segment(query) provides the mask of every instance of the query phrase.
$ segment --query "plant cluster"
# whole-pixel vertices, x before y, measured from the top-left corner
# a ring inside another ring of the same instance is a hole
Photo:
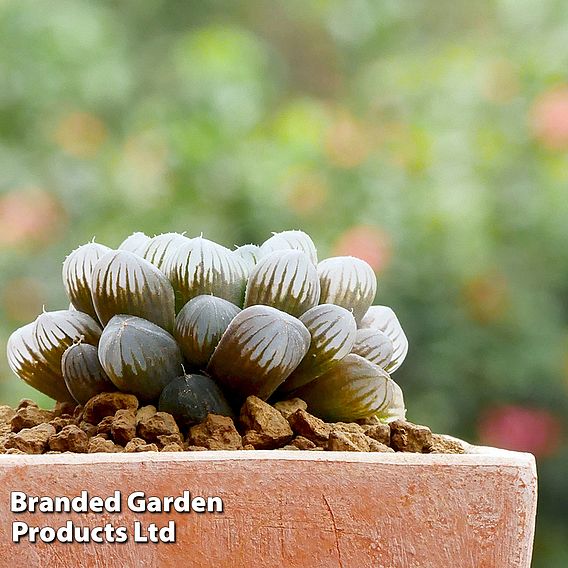
[[[405,417],[402,390],[389,376],[402,364],[408,349],[407,339],[394,312],[387,306],[372,306],[378,285],[375,274],[367,263],[355,257],[333,257],[318,262],[316,247],[309,236],[299,230],[276,233],[260,246],[246,245],[232,250],[202,237],[191,238],[174,232],[151,237],[138,232],[130,236],[115,251],[94,241],[78,247],[63,263],[63,282],[71,303],[68,310],[44,311],[35,321],[16,330],[9,339],[7,349],[10,367],[25,382],[58,401],[75,401],[82,404],[98,393],[118,390],[136,395],[142,402],[154,402],[186,425],[202,421],[209,413],[231,416],[251,394],[270,401],[298,397],[307,402],[309,411],[327,421],[348,421],[375,416],[386,422]]]

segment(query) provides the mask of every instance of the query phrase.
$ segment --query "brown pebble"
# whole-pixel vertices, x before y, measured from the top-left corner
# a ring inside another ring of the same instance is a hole
[[[190,445],[186,447],[187,451],[208,451],[208,448],[202,446]]]
[[[116,443],[122,445],[126,445],[130,440],[136,436],[136,415],[132,410],[120,409],[116,413],[112,419],[111,428],[111,434]]]
[[[465,454],[465,445],[458,440],[450,437],[437,434],[432,434],[432,438],[430,446],[424,450],[425,452],[432,453],[459,454]]]
[[[55,403],[52,413],[53,412],[54,417],[58,417],[64,415],[70,415],[72,416],[74,412],[77,405],[76,403],[68,402],[70,401],[60,402],[59,401]]]
[[[298,409],[288,417],[289,424],[294,432],[299,435],[309,439],[317,445],[325,444],[329,438],[332,428],[330,424],[326,424],[325,422],[302,409]]]
[[[36,406],[29,405],[19,408],[15,415],[10,420],[12,431],[17,432],[25,428],[31,428],[38,425],[49,422],[53,419],[53,415],[52,411],[41,409]]]
[[[80,421],[82,422],[79,422],[79,426],[87,435],[89,437],[95,436],[97,432],[97,426],[94,425],[84,421]]]
[[[403,420],[397,420],[390,423],[391,436],[390,441],[390,445],[395,451],[410,452],[416,452],[421,453],[431,446],[432,440],[432,435],[431,430],[427,427],[419,425]]]
[[[292,398],[292,399],[276,402],[273,407],[280,412],[284,418],[288,419],[291,414],[300,409],[303,410],[307,410],[307,403],[299,398]]]
[[[152,405],[148,405],[141,407],[137,410],[136,415],[136,424],[140,423],[140,422],[144,421],[157,413],[156,407]]]
[[[182,446],[176,443],[171,443],[163,446],[160,451],[163,452],[182,452],[184,451]]]
[[[84,453],[88,451],[89,443],[89,439],[86,433],[76,425],[67,425],[62,428],[60,432],[53,434],[49,439],[49,448],[54,451],[64,452],[67,451],[78,453]]]
[[[296,446],[291,444],[287,445],[286,445],[279,449],[282,449],[280,450],[293,451],[298,451],[301,449]]]
[[[156,412],[155,414],[140,421],[137,426],[137,435],[142,438],[150,442],[154,442],[158,441],[159,436],[177,434],[180,432],[179,428],[175,420],[171,414],[164,412]]]
[[[88,422],[94,424],[98,424],[101,420],[107,416],[114,416],[117,410],[124,409],[136,411],[138,407],[138,400],[135,395],[118,392],[112,392],[110,393],[101,393],[91,398],[85,405],[83,411],[83,419]]]
[[[359,433],[364,434],[364,428],[360,425],[354,422],[350,423],[340,422],[335,423],[330,423],[332,431],[336,431],[354,433]]]
[[[183,447],[183,437],[180,432],[179,434],[159,435],[157,441],[157,445],[162,447],[170,444],[177,444]]]
[[[190,428],[188,439],[188,445],[201,446],[211,450],[237,450],[242,449],[242,439],[235,426],[233,420],[229,417],[212,414],[208,414],[207,418],[201,423]]]
[[[17,405],[16,410],[20,410],[20,409],[28,407],[32,407],[39,408],[38,404],[34,401],[30,399],[26,398],[20,400],[19,404]]]
[[[316,444],[310,440],[302,436],[298,436],[294,438],[290,444],[300,450],[306,450],[315,448]]]
[[[0,405],[0,423],[3,424],[10,424],[11,420],[16,414],[16,410],[11,407],[7,405]]]
[[[105,416],[98,424],[96,430],[97,434],[109,434],[111,433],[111,429],[114,418],[114,416]]]
[[[365,430],[365,434],[369,437],[383,444],[388,445],[390,444],[390,433],[391,431],[389,425],[381,423],[367,426]]]
[[[125,452],[130,453],[137,452],[136,448],[139,446],[146,445],[146,441],[142,438],[134,437],[126,444],[125,448]]]
[[[69,415],[65,415],[61,416],[58,416],[52,419],[49,423],[55,428],[56,432],[58,432],[66,426],[71,425],[76,425],[73,417]]]
[[[114,443],[113,441],[106,439],[99,435],[90,438],[88,448],[88,453],[118,453],[123,451],[122,447]]]
[[[244,444],[242,449],[245,450],[251,451],[256,449],[254,445],[250,444]]]
[[[279,411],[256,396],[249,396],[246,400],[241,409],[240,416],[240,422],[246,431],[243,441],[244,445],[252,445],[257,449],[273,449],[285,444],[293,438],[293,432],[288,422]]]
[[[55,429],[51,424],[44,423],[30,428],[25,428],[16,433],[10,433],[4,443],[5,449],[15,448],[20,450],[25,453],[32,454],[41,454],[46,448],[49,438],[55,434]]]
[[[326,449],[331,451],[369,452],[369,439],[364,434],[358,433],[337,431],[333,431],[330,435]]]

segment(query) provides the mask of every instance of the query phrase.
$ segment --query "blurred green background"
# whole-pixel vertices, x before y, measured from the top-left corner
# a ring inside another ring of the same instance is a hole
[[[12,329],[33,320],[42,307],[57,309],[67,306],[59,272],[66,253],[91,238],[114,247],[130,232],[188,231],[230,245],[264,241],[272,231],[301,227],[312,235],[322,255],[349,253],[366,259],[379,274],[378,302],[394,307],[412,345],[405,365],[394,375],[406,393],[410,419],[466,439],[536,453],[539,465],[540,499],[534,567],[568,567],[568,445],[565,437],[568,409],[568,2],[564,0],[428,1],[401,0],[231,1],[64,1],[0,0],[0,334],[4,345]],[[5,404],[36,395],[10,373],[2,351],[0,399]]]

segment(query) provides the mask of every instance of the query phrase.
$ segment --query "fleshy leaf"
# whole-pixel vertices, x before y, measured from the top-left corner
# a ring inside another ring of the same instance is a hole
[[[298,365],[307,352],[310,344],[310,334],[302,322],[286,313],[268,306],[252,306],[241,311],[232,321],[220,341],[208,365],[208,371],[221,385],[234,400],[240,403],[249,395],[255,395],[265,400],[283,383]]]
[[[321,287],[320,303],[330,303],[338,305],[352,311],[356,321],[359,323],[374,300],[377,288],[377,282],[375,274],[369,264],[362,260],[354,257],[343,256],[325,259],[318,264],[318,271]]]
[[[402,389],[400,387],[396,382],[389,378],[387,385],[387,394],[384,405],[377,411],[376,416],[384,422],[388,423],[399,419],[404,420],[406,416],[406,411]]]
[[[309,412],[329,422],[343,421],[347,422],[371,416],[386,408],[389,404],[388,398],[390,377],[381,367],[355,354],[349,354],[321,376],[293,392],[290,396],[301,398],[307,403]]]
[[[310,333],[311,337],[311,343],[308,352],[299,365],[282,386],[282,391],[287,392],[303,386],[326,372],[351,352],[355,341],[357,330],[356,323],[351,313],[342,307],[331,304],[325,304],[315,307],[304,313],[300,318]]]
[[[167,265],[168,261],[175,253],[179,247],[190,242],[191,239],[179,233],[164,233],[150,238],[143,250],[141,256],[166,273],[168,269]]]
[[[221,298],[207,295],[200,295],[189,301],[182,309],[176,317],[174,335],[186,359],[191,366],[200,369],[205,368],[223,334],[234,317],[241,311],[239,307]]]
[[[316,248],[310,236],[304,232],[299,230],[289,230],[274,234],[261,245],[260,250],[261,258],[275,251],[282,250],[298,250],[307,254],[313,264],[317,265],[318,261]]]
[[[102,392],[109,392],[116,390],[114,385],[107,376],[99,361],[97,347],[84,343],[80,342],[74,344],[67,348],[62,357],[61,367],[66,386],[77,403],[84,404],[92,397]]]
[[[161,271],[148,261],[133,253],[122,250],[109,252],[99,260],[93,270],[91,291],[95,308],[100,321],[105,325],[114,316],[119,314],[134,315],[148,320],[169,331],[173,331],[175,315],[175,303],[173,287]]]
[[[408,340],[396,315],[390,307],[384,306],[371,306],[367,312],[361,322],[360,328],[368,328],[378,330],[387,335],[393,344],[393,354],[391,360],[385,369],[390,373],[396,371],[402,364],[408,352]]]
[[[233,253],[239,257],[244,261],[248,268],[250,273],[255,266],[258,262],[260,258],[260,248],[256,245],[253,244],[243,245],[244,246],[237,247]]]
[[[206,419],[208,413],[226,416],[233,416],[234,414],[217,383],[209,377],[199,374],[186,374],[175,379],[168,384],[162,392],[159,401],[159,411],[171,413],[180,425],[188,426],[195,423],[199,423]]]
[[[352,352],[365,358],[370,361],[379,365],[385,370],[388,366],[393,356],[393,344],[389,337],[380,330],[368,328],[358,329],[355,343],[353,347]]]
[[[259,262],[250,274],[246,290],[245,307],[256,305],[266,305],[271,306],[297,317],[318,304],[320,293],[320,285],[316,268],[305,253],[295,250],[284,250],[274,252],[263,258]]]
[[[118,247],[119,250],[125,250],[142,256],[146,247],[150,241],[150,237],[146,235],[142,232],[135,232],[124,240]]]
[[[135,316],[117,315],[112,318],[106,326],[100,339],[98,353],[100,362],[107,375],[118,389],[134,394],[144,401],[156,400],[167,384],[183,373],[181,352],[173,336],[163,329],[151,322]]]
[[[67,388],[60,368],[53,368],[41,353],[33,332],[35,325],[35,321],[14,331],[9,338],[7,344],[7,360],[12,371],[22,380],[37,390],[58,401],[74,401]]]
[[[109,247],[96,243],[92,242],[80,246],[67,256],[64,262],[62,271],[63,283],[70,301],[76,309],[88,314],[94,318],[97,318],[91,295],[91,282],[93,269],[98,260],[107,253],[111,251]]]
[[[224,299],[236,305],[242,305],[248,270],[245,261],[228,249],[216,243],[198,236],[182,246],[172,255],[168,264],[168,275],[176,293],[176,303],[178,310],[194,297],[204,294],[210,294]]]

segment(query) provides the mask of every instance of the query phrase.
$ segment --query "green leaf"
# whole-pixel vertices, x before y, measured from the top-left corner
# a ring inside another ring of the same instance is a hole
[[[386,334],[379,330],[368,328],[357,330],[356,340],[352,350],[352,352],[365,358],[370,361],[379,365],[385,370],[392,359],[393,351],[393,345],[391,340]]]
[[[100,321],[105,325],[114,316],[119,314],[134,315],[148,320],[169,331],[173,331],[175,315],[175,300],[173,288],[168,280],[161,271],[148,261],[133,253],[122,250],[108,252],[98,261],[93,270],[91,287],[93,302]]]
[[[209,377],[199,374],[186,374],[171,381],[162,391],[159,401],[159,410],[172,414],[179,424],[185,426],[202,422],[209,413],[226,416],[235,416],[218,385]]]
[[[283,383],[298,365],[307,352],[310,344],[310,334],[302,322],[286,313],[268,306],[252,306],[241,311],[232,321],[220,341],[208,365],[208,371],[237,402],[242,402],[247,396],[254,395],[265,400]]]
[[[393,354],[391,360],[385,369],[390,373],[396,371],[402,364],[408,352],[408,340],[396,315],[390,307],[384,306],[372,306],[367,312],[361,322],[361,328],[372,329],[378,330],[384,333],[391,341],[393,345]]]
[[[308,352],[300,364],[282,386],[282,392],[288,392],[304,385],[326,372],[351,352],[355,341],[357,330],[356,323],[351,313],[342,307],[331,304],[324,304],[310,309],[300,317],[300,321],[306,326],[311,336],[311,343]]]
[[[168,263],[168,275],[176,293],[176,302],[179,309],[194,297],[205,294],[210,294],[224,299],[238,306],[242,305],[248,269],[244,260],[225,247],[201,237],[197,237],[178,248]]]
[[[66,386],[60,367],[56,368],[48,363],[46,359],[41,353],[33,332],[35,321],[14,331],[9,338],[7,344],[7,357],[10,368],[19,378],[37,390],[58,401],[74,401]]]
[[[274,252],[263,258],[259,262],[250,274],[246,290],[245,307],[256,305],[266,305],[271,306],[297,317],[318,304],[320,293],[320,286],[316,268],[305,253],[295,250],[285,250]]]
[[[81,246],[76,249],[68,255],[64,262],[62,271],[63,283],[70,301],[76,309],[88,314],[94,318],[98,318],[94,307],[91,292],[92,271],[95,265],[102,256],[111,251],[109,247],[96,243],[92,242]]]
[[[320,303],[329,303],[339,305],[353,312],[355,319],[358,324],[374,300],[377,288],[377,280],[372,268],[364,261],[355,257],[344,256],[325,259],[318,264],[318,271],[321,287]]]
[[[200,369],[205,368],[222,336],[233,319],[241,310],[239,307],[221,298],[207,295],[200,295],[189,301],[182,309],[176,317],[174,335],[186,359],[191,366]]]
[[[114,385],[107,376],[99,361],[97,347],[92,345],[80,342],[74,344],[67,348],[62,357],[61,363],[61,367],[66,386],[77,403],[84,404],[91,398],[96,395],[103,392],[110,392],[116,390]]]
[[[317,256],[317,251],[314,243],[309,235],[302,231],[296,230],[290,230],[276,233],[262,244],[260,248],[260,256],[263,257],[275,251],[286,250],[296,250],[304,252],[310,259],[313,264],[317,265],[318,261]]]
[[[292,392],[290,396],[301,398],[307,403],[309,412],[329,422],[344,421],[348,422],[371,416],[381,411],[389,406],[389,393],[392,389],[389,385],[390,377],[381,367],[355,354],[349,354],[335,365],[327,372],[304,386]]]
[[[142,249],[141,256],[166,273],[168,269],[167,264],[168,260],[174,255],[178,248],[192,240],[187,237],[178,233],[164,233],[150,238]]]
[[[98,353],[100,362],[104,370],[116,387],[122,391],[134,394],[144,401],[151,401],[157,399],[165,386],[183,372],[181,352],[174,338],[168,332],[151,322],[135,316],[117,315],[112,318],[105,328],[100,339]]]

